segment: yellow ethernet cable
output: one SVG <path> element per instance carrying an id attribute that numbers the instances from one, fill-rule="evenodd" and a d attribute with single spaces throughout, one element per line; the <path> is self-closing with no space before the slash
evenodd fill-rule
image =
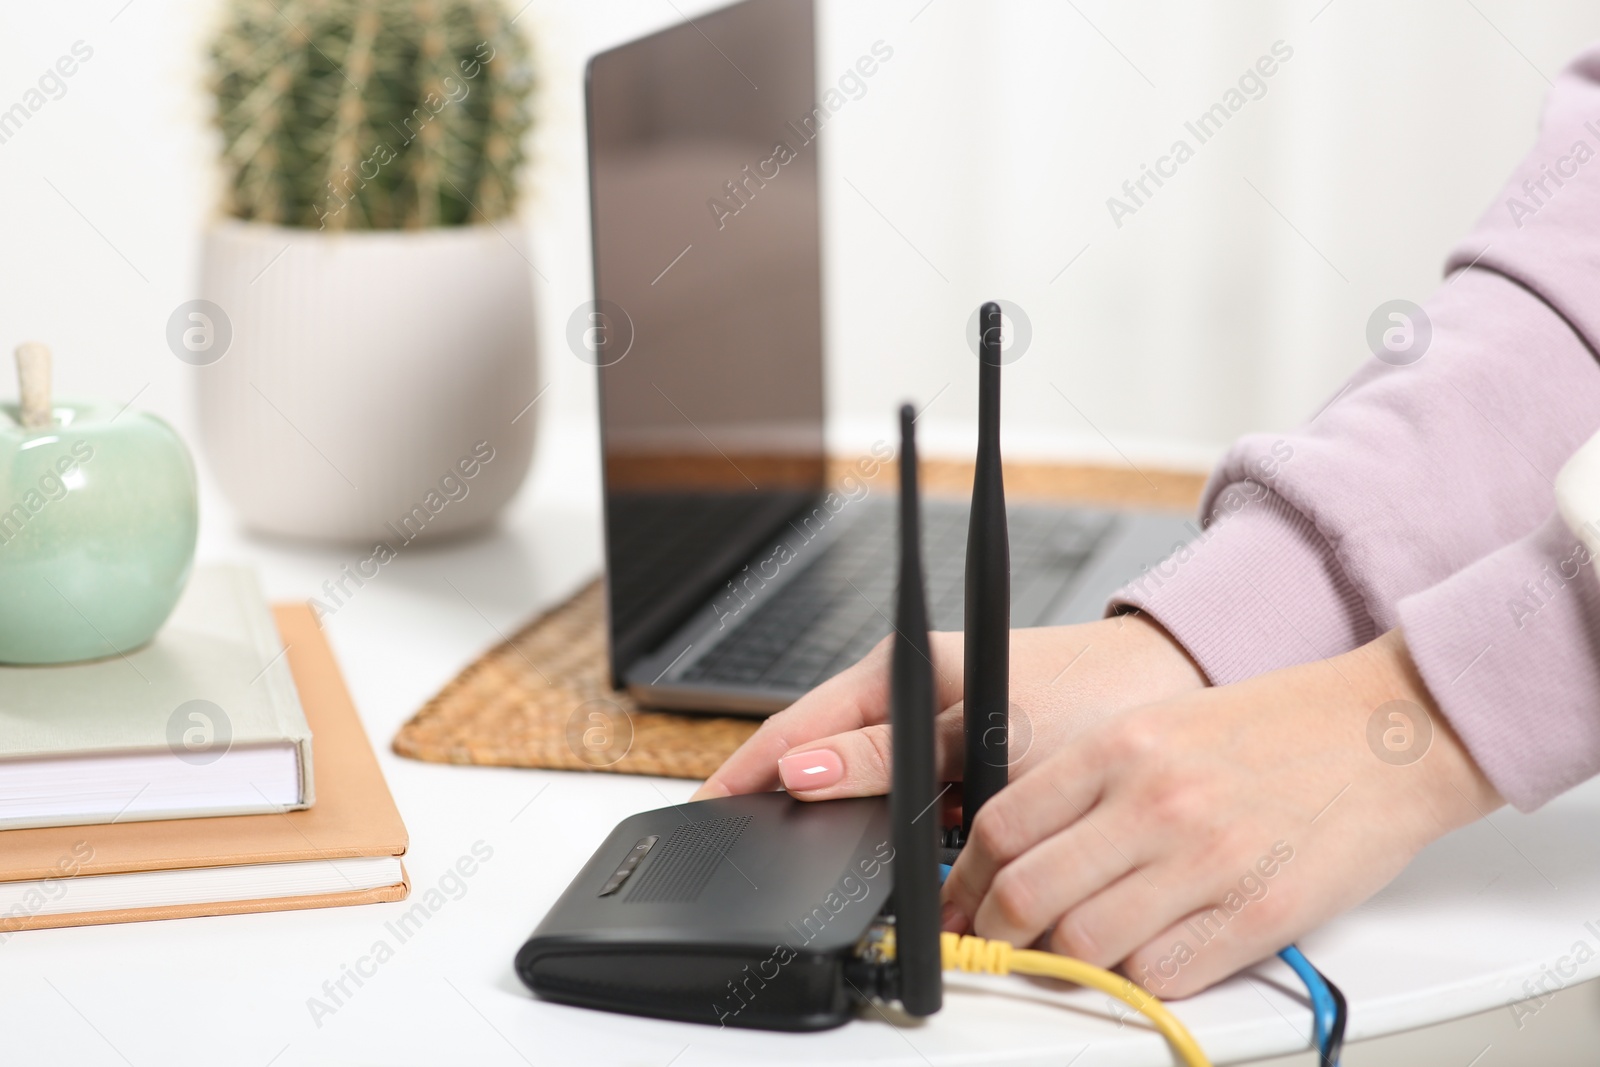
<path id="1" fill-rule="evenodd" d="M 1211 1067 L 1210 1062 L 1185 1026 L 1156 998 L 1131 980 L 1076 959 L 1043 951 L 1015 949 L 1010 943 L 945 932 L 941 936 L 942 965 L 945 970 L 1004 975 L 1010 973 L 1052 977 L 1104 992 L 1125 1002 L 1144 1015 L 1167 1040 L 1186 1067 Z"/>

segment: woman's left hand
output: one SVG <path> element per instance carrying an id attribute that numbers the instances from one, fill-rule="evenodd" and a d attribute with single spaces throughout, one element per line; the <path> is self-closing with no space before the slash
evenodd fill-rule
<path id="1" fill-rule="evenodd" d="M 1274 953 L 1325 920 L 1355 905 L 1387 883 L 1429 841 L 1489 813 L 1503 803 L 1440 713 L 1413 666 L 1400 632 L 1394 631 L 1348 654 L 1154 704 L 1108 719 L 1011 783 L 983 808 L 944 888 L 945 928 L 1025 946 L 1048 934 L 1048 948 L 1104 967 L 1115 966 L 1159 996 L 1187 997 Z"/>

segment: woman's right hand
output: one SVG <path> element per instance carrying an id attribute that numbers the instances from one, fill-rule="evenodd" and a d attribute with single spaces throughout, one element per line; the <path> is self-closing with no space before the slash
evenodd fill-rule
<path id="1" fill-rule="evenodd" d="M 1123 615 L 1081 625 L 1013 630 L 1011 637 L 1011 775 L 1019 775 L 1093 724 L 1116 713 L 1205 686 L 1205 679 L 1190 657 L 1159 626 L 1139 615 Z M 805 801 L 882 794 L 889 790 L 889 666 L 892 643 L 888 637 L 858 663 L 818 686 L 786 709 L 771 716 L 696 792 L 694 800 L 783 788 Z M 960 780 L 963 766 L 963 635 L 957 631 L 930 634 L 936 693 L 936 769 L 939 781 Z"/>

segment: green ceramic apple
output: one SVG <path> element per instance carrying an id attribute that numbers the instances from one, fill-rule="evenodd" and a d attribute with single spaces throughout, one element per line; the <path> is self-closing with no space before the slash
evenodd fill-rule
<path id="1" fill-rule="evenodd" d="M 149 641 L 169 616 L 190 575 L 198 529 L 197 489 L 193 464 L 181 437 L 162 419 L 104 402 L 49 402 L 48 350 L 35 344 L 17 349 L 22 403 L 0 405 L 0 663 L 45 664 L 97 659 L 125 653 Z"/>

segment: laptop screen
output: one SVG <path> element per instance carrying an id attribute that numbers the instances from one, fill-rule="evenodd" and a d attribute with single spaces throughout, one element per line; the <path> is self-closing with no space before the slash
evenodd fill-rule
<path id="1" fill-rule="evenodd" d="M 595 294 L 579 349 L 597 364 L 600 382 L 611 668 L 617 683 L 632 661 L 654 649 L 823 488 L 824 458 L 817 136 L 823 115 L 815 110 L 812 0 L 746 0 L 597 56 L 589 64 L 587 93 Z"/>

